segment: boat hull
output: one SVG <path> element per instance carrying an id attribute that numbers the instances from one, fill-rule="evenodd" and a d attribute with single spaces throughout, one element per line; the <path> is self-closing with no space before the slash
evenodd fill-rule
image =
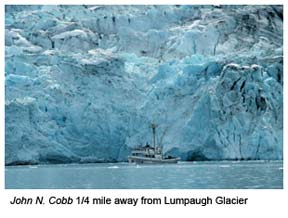
<path id="1" fill-rule="evenodd" d="M 129 163 L 144 164 L 173 164 L 177 163 L 180 159 L 181 158 L 162 158 L 160 159 L 156 158 L 140 157 L 134 156 L 130 156 L 128 157 L 128 161 Z"/>

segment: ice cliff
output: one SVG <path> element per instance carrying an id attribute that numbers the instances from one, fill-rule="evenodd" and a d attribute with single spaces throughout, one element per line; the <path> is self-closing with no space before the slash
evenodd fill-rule
<path id="1" fill-rule="evenodd" d="M 67 6 L 45 6 L 5 5 L 5 164 L 125 161 L 131 147 L 151 141 L 150 122 L 158 123 L 158 143 L 163 144 L 166 154 L 179 155 L 184 160 L 263 159 L 282 159 L 283 145 L 283 6 L 186 6 L 182 5 L 158 6 L 95 6 L 89 5 Z"/>

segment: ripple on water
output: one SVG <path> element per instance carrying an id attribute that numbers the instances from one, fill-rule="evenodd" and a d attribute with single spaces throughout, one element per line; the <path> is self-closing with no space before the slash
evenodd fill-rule
<path id="1" fill-rule="evenodd" d="M 229 168 L 231 166 L 229 165 L 219 165 L 220 168 Z"/>
<path id="2" fill-rule="evenodd" d="M 107 168 L 112 169 L 118 169 L 120 167 L 118 166 L 110 166 Z"/>

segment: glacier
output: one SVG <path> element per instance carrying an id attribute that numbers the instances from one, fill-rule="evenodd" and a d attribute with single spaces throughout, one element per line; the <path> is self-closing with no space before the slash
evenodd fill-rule
<path id="1" fill-rule="evenodd" d="M 179 156 L 184 160 L 266 160 L 283 159 L 283 6 L 275 5 L 166 5 L 19 5 L 5 5 L 5 165 L 26 164 L 108 162 L 126 161 L 129 153 L 134 146 L 151 141 L 152 137 L 149 125 L 153 122 L 157 123 L 157 142 L 163 146 L 166 154 Z"/>

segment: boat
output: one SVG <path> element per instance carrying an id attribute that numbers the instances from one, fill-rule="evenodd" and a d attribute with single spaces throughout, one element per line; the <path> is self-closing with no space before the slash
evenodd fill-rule
<path id="1" fill-rule="evenodd" d="M 180 159 L 179 157 L 165 156 L 163 155 L 163 151 L 162 146 L 156 145 L 156 129 L 157 125 L 153 123 L 151 125 L 153 136 L 153 146 L 149 145 L 147 142 L 145 146 L 138 146 L 133 149 L 130 156 L 128 156 L 128 163 L 145 164 L 173 164 L 177 163 Z"/>

